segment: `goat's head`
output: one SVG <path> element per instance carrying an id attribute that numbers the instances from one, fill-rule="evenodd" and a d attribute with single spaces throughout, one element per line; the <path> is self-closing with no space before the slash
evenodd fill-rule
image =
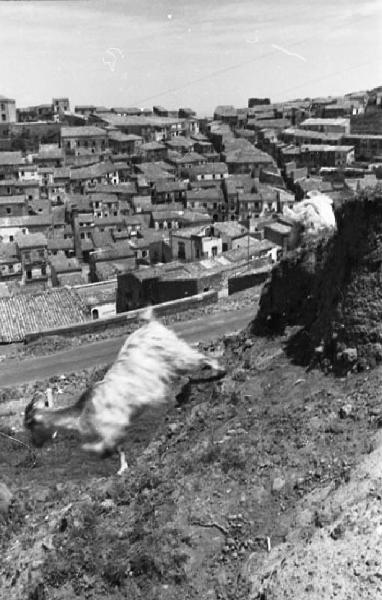
<path id="1" fill-rule="evenodd" d="M 50 397 L 49 394 L 47 399 L 40 396 L 35 396 L 27 406 L 26 405 L 24 416 L 24 425 L 31 433 L 31 440 L 34 446 L 38 447 L 42 447 L 46 442 L 54 437 L 55 429 L 49 421 L 47 408 L 48 410 L 50 406 Z"/>

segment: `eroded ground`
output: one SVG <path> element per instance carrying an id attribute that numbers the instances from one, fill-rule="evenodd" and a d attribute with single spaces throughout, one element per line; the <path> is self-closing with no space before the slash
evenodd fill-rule
<path id="1" fill-rule="evenodd" d="M 150 410 L 135 423 L 126 444 L 130 469 L 121 479 L 116 476 L 117 458 L 97 460 L 81 452 L 74 437 L 59 437 L 54 444 L 32 455 L 27 447 L 0 435 L 0 476 L 16 495 L 10 521 L 1 525 L 0 597 L 18 600 L 25 598 L 52 600 L 75 598 L 147 600 L 214 599 L 378 598 L 382 588 L 382 568 L 376 548 L 382 514 L 375 435 L 379 427 L 381 369 L 338 379 L 291 364 L 282 351 L 283 340 L 246 339 L 243 335 L 227 347 L 222 343 L 209 348 L 227 364 L 229 374 L 222 382 L 195 384 L 190 397 L 169 405 L 166 414 Z M 25 435 L 19 432 L 24 404 L 37 387 L 44 391 L 47 382 L 0 391 L 2 422 L 16 428 L 15 438 L 28 443 Z M 64 405 L 93 377 L 103 373 L 88 371 L 49 382 Z M 364 459 L 373 461 L 374 471 L 356 470 L 355 466 Z M 371 523 L 367 510 L 374 516 L 372 553 L 366 532 Z M 2 432 L 13 435 L 12 431 L 3 427 Z"/>

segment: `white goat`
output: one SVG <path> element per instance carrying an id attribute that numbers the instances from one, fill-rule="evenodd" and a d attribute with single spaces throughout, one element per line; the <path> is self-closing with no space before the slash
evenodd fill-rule
<path id="1" fill-rule="evenodd" d="M 78 431 L 82 437 L 91 440 L 82 445 L 83 449 L 105 456 L 116 450 L 120 453 L 121 465 L 119 475 L 127 469 L 125 456 L 121 449 L 120 445 L 125 436 L 133 416 L 145 406 L 163 404 L 168 395 L 170 382 L 175 378 L 195 370 L 208 367 L 212 369 L 215 377 L 222 377 L 226 372 L 215 359 L 208 357 L 178 337 L 175 333 L 153 318 L 151 308 L 140 317 L 147 322 L 127 338 L 116 359 L 102 380 L 83 393 L 74 405 L 67 408 L 57 409 L 48 408 L 38 401 L 32 400 L 26 408 L 24 423 L 26 428 L 30 430 L 33 444 L 40 447 L 48 440 L 52 438 L 52 432 L 62 429 Z"/>
<path id="2" fill-rule="evenodd" d="M 314 233 L 324 229 L 336 229 L 336 221 L 333 209 L 333 200 L 328 196 L 317 191 L 312 191 L 308 193 L 308 198 L 296 203 L 292 209 L 284 207 L 284 215 L 292 219 L 294 222 L 302 225 L 306 233 Z"/>

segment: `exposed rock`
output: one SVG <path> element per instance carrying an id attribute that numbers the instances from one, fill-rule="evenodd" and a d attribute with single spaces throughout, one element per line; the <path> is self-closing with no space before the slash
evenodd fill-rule
<path id="1" fill-rule="evenodd" d="M 272 492 L 277 494 L 278 493 L 285 487 L 285 479 L 281 477 L 277 477 L 273 480 L 272 485 Z"/>
<path id="2" fill-rule="evenodd" d="M 302 364 L 311 364 L 314 360 L 327 371 L 333 369 L 342 372 L 371 369 L 382 360 L 382 323 L 380 317 L 382 301 L 381 271 L 382 263 L 382 210 L 381 191 L 377 189 L 373 192 L 365 192 L 356 199 L 348 202 L 335 211 L 339 231 L 333 235 L 313 236 L 305 240 L 302 246 L 286 256 L 273 269 L 271 278 L 264 287 L 260 301 L 258 314 L 250 329 L 255 334 L 282 332 L 286 326 L 302 326 L 301 331 L 291 338 L 288 344 L 288 352 Z"/>

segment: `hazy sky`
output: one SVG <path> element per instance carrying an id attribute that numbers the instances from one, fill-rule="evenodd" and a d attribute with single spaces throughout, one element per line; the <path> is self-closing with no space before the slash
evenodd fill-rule
<path id="1" fill-rule="evenodd" d="M 171 109 L 189 105 L 201 114 L 210 114 L 218 103 L 246 106 L 250 96 L 269 96 L 275 101 L 291 98 L 341 93 L 371 88 L 382 83 L 382 0 L 201 0 L 82 0 L 32 1 L 0 2 L 0 93 L 15 98 L 18 106 L 49 102 L 53 96 L 69 96 L 72 105 L 90 103 L 99 105 L 152 107 L 156 103 Z"/>

